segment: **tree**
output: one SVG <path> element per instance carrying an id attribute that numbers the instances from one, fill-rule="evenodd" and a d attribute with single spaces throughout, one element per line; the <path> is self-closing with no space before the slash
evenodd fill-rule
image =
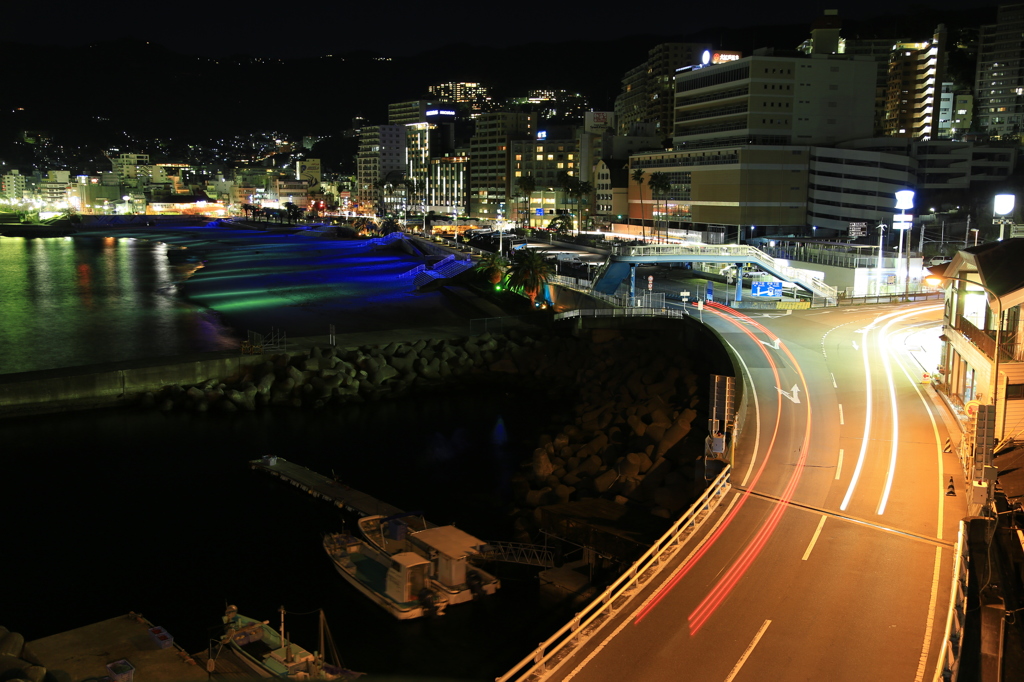
<path id="1" fill-rule="evenodd" d="M 524 222 L 523 227 L 528 229 L 530 216 L 529 214 L 530 200 L 536 187 L 536 182 L 533 176 L 528 175 L 518 178 L 517 183 L 518 191 L 524 200 L 524 212 L 523 210 Z"/>
<path id="2" fill-rule="evenodd" d="M 671 183 L 667 175 L 662 172 L 653 172 L 648 180 L 648 185 L 651 191 L 652 199 L 657 195 L 661 195 L 663 206 L 661 214 L 663 216 L 665 212 L 664 206 L 666 195 L 671 190 Z"/>
<path id="3" fill-rule="evenodd" d="M 641 216 L 641 220 L 643 240 L 646 244 L 646 235 L 644 211 L 643 196 L 643 189 L 645 170 L 637 167 L 633 172 L 631 176 L 632 181 L 636 183 L 640 194 Z"/>
<path id="4" fill-rule="evenodd" d="M 573 226 L 571 220 L 566 215 L 562 214 L 554 217 L 548 225 L 548 229 L 560 236 L 572 232 Z"/>
<path id="5" fill-rule="evenodd" d="M 583 181 L 578 184 L 577 193 L 580 205 L 579 209 L 581 214 L 580 223 L 580 233 L 585 223 L 584 219 L 586 216 L 586 212 L 584 206 L 588 204 L 591 195 L 594 191 L 594 186 L 589 181 Z"/>
<path id="6" fill-rule="evenodd" d="M 497 285 L 503 278 L 509 263 L 500 253 L 495 252 L 484 255 L 477 264 L 475 269 L 483 274 L 492 285 Z"/>
<path id="7" fill-rule="evenodd" d="M 552 265 L 535 249 L 523 248 L 515 251 L 508 278 L 509 286 L 515 289 L 521 288 L 524 294 L 529 298 L 532 308 L 542 287 L 549 279 L 552 273 Z"/>
<path id="8" fill-rule="evenodd" d="M 564 211 L 564 207 L 565 199 L 569 197 L 575 197 L 579 186 L 579 179 L 572 175 L 570 171 L 564 170 L 558 173 L 558 180 L 563 192 L 563 213 Z"/>

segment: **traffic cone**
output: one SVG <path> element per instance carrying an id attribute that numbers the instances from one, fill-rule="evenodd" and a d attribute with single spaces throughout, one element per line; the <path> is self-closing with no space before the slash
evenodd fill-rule
<path id="1" fill-rule="evenodd" d="M 954 486 L 953 477 L 951 476 L 948 483 L 946 492 L 946 496 L 956 496 L 955 488 Z"/>

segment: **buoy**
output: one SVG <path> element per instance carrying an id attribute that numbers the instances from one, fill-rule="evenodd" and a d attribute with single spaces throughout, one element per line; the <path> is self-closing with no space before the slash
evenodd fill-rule
<path id="1" fill-rule="evenodd" d="M 946 496 L 956 496 L 955 488 L 953 478 L 951 475 L 947 487 Z"/>

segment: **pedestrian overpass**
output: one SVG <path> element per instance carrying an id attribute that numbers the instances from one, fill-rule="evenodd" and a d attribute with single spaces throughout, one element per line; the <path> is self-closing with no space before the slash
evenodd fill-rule
<path id="1" fill-rule="evenodd" d="M 635 290 L 635 268 L 642 264 L 691 263 L 720 263 L 724 265 L 737 265 L 737 285 L 742 283 L 742 264 L 750 264 L 780 279 L 798 286 L 816 297 L 825 299 L 828 305 L 836 305 L 838 293 L 836 288 L 813 276 L 809 272 L 782 265 L 765 252 L 749 245 L 713 245 L 694 243 L 679 244 L 615 245 L 605 266 L 598 271 L 593 289 L 601 294 L 614 295 L 622 281 L 631 277 L 631 289 Z"/>

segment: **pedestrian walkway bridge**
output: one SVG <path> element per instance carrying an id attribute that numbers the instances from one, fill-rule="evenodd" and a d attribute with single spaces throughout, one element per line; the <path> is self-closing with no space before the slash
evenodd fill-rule
<path id="1" fill-rule="evenodd" d="M 790 282 L 818 297 L 826 299 L 829 305 L 835 305 L 838 297 L 837 288 L 829 285 L 805 271 L 782 265 L 765 252 L 749 245 L 712 245 L 695 243 L 679 244 L 617 245 L 613 247 L 608 263 L 597 274 L 594 290 L 602 294 L 613 295 L 623 280 L 630 275 L 631 268 L 641 264 L 654 264 L 706 262 L 728 264 L 752 264 L 782 280 Z"/>

